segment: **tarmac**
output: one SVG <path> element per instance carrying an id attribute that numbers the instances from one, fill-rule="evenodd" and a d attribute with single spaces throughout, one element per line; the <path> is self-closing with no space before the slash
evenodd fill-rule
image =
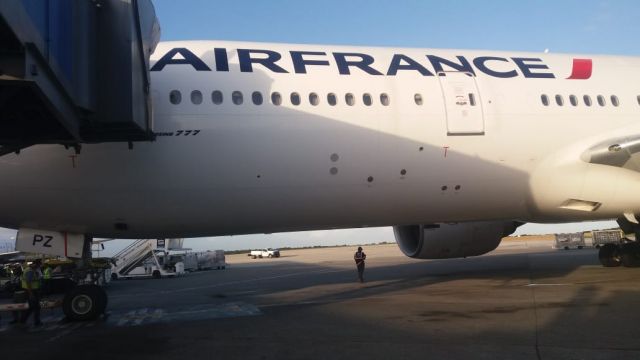
<path id="1" fill-rule="evenodd" d="M 283 251 L 279 259 L 252 259 L 244 255 L 227 255 L 228 269 L 192 273 L 178 278 L 116 281 L 109 285 L 109 317 L 94 322 L 65 323 L 59 309 L 43 311 L 44 327 L 10 327 L 5 317 L 0 325 L 0 351 L 4 359 L 14 355 L 22 360 L 39 358 L 146 359 L 566 359 L 640 359 L 640 296 L 640 268 L 604 268 L 599 265 L 596 250 L 552 250 L 550 240 L 537 238 L 516 238 L 504 242 L 498 249 L 487 255 L 465 259 L 417 260 L 403 256 L 395 244 L 366 246 L 367 264 L 364 284 L 359 283 L 352 257 L 356 247 L 346 247 Z"/>

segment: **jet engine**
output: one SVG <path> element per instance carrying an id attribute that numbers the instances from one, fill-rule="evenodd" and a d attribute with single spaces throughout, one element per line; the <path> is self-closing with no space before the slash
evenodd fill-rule
<path id="1" fill-rule="evenodd" d="M 438 224 L 394 226 L 394 234 L 400 250 L 408 257 L 423 259 L 435 259 L 456 258 L 482 255 L 495 249 L 500 243 L 502 238 L 513 233 L 523 223 L 512 221 L 505 222 L 474 222 L 450 224 Z"/>

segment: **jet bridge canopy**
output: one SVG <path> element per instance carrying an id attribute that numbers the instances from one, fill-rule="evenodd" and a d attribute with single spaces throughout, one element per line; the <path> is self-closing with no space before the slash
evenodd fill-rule
<path id="1" fill-rule="evenodd" d="M 13 1 L 0 1 L 0 154 L 13 152 L 32 145 L 50 143 L 77 147 L 82 143 L 153 141 L 152 112 L 149 79 L 149 58 L 159 40 L 160 29 L 151 0 L 17 0 Z"/>

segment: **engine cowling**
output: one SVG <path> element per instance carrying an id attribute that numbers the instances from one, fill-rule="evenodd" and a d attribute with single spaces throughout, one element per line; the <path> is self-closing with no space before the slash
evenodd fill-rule
<path id="1" fill-rule="evenodd" d="M 500 243 L 502 238 L 513 233 L 522 223 L 511 221 L 506 222 L 473 222 L 450 224 L 440 224 L 393 226 L 396 241 L 401 251 L 408 257 L 423 259 L 435 259 L 456 258 L 481 255 L 494 250 Z"/>

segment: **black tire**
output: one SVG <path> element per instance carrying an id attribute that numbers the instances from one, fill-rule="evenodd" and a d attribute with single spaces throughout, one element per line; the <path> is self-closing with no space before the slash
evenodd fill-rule
<path id="1" fill-rule="evenodd" d="M 622 261 L 620 254 L 620 248 L 615 244 L 608 243 L 610 244 L 604 244 L 599 250 L 599 259 L 603 267 L 616 267 L 621 265 Z"/>
<path id="2" fill-rule="evenodd" d="M 111 280 L 118 280 L 118 275 L 116 273 L 112 273 L 111 276 Z"/>
<path id="3" fill-rule="evenodd" d="M 252 259 L 256 259 L 258 257 L 254 255 L 253 257 L 252 255 Z"/>
<path id="4" fill-rule="evenodd" d="M 94 320 L 105 312 L 107 304 L 107 294 L 102 288 L 96 285 L 79 285 L 70 290 L 65 296 L 63 302 L 63 311 L 69 321 L 85 321 Z"/>
<path id="5" fill-rule="evenodd" d="M 268 258 L 272 258 L 272 254 L 270 254 L 269 253 Z"/>
<path id="6" fill-rule="evenodd" d="M 564 250 L 569 250 L 569 248 L 570 247 L 566 246 L 565 245 Z"/>
<path id="7" fill-rule="evenodd" d="M 620 246 L 620 250 L 622 265 L 625 267 L 640 267 L 640 243 L 634 242 L 629 242 L 631 243 L 626 243 Z"/>
<path id="8" fill-rule="evenodd" d="M 161 274 L 159 270 L 154 270 L 152 273 L 152 277 L 155 279 L 159 279 L 161 278 Z"/>

